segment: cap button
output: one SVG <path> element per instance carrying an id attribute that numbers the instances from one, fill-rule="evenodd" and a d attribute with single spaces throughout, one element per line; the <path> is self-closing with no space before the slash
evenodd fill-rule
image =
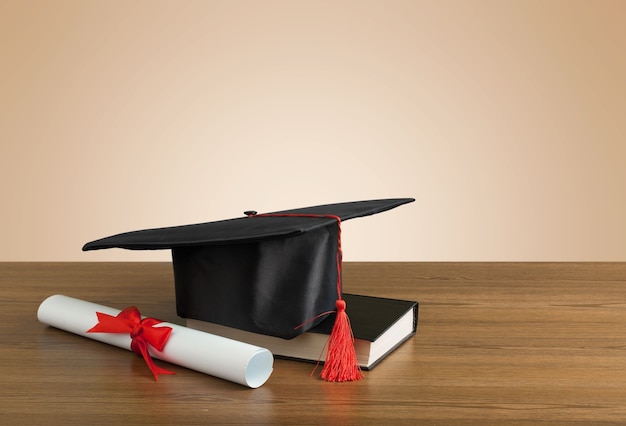
<path id="1" fill-rule="evenodd" d="M 244 215 L 248 216 L 248 217 L 257 215 L 257 211 L 249 210 L 250 211 L 246 211 L 245 210 Z"/>

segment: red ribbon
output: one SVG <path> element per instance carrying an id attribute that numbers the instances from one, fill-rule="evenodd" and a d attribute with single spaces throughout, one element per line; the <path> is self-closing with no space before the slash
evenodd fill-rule
<path id="1" fill-rule="evenodd" d="M 172 327 L 153 327 L 163 321 L 152 318 L 146 318 L 142 320 L 139 310 L 135 306 L 130 306 L 121 311 L 117 316 L 114 316 L 99 312 L 96 312 L 99 322 L 86 332 L 123 333 L 128 333 L 131 337 L 131 350 L 137 354 L 143 357 L 154 376 L 157 382 L 159 374 L 176 374 L 173 372 L 155 365 L 148 351 L 148 344 L 152 346 L 160 352 L 163 350 L 172 331 Z"/>

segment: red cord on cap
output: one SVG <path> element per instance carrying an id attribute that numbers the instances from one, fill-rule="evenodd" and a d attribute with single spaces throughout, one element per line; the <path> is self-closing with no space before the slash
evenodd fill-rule
<path id="1" fill-rule="evenodd" d="M 335 215 L 299 214 L 278 213 L 276 214 L 248 214 L 249 217 L 299 217 L 322 218 L 331 218 L 337 221 L 338 231 L 338 243 L 336 256 L 337 272 L 337 284 L 336 319 L 328 341 L 327 353 L 325 363 L 321 373 L 322 379 L 332 382 L 342 382 L 360 380 L 362 379 L 362 373 L 356 357 L 356 353 L 354 345 L 354 338 L 349 319 L 346 310 L 346 304 L 342 297 L 342 288 L 341 284 L 342 276 L 341 218 Z M 332 313 L 334 311 L 330 311 L 320 315 Z"/>

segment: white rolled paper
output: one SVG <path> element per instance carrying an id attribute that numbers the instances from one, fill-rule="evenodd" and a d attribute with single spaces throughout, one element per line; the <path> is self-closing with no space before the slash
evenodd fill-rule
<path id="1" fill-rule="evenodd" d="M 269 350 L 245 343 L 170 323 L 162 322 L 154 327 L 166 326 L 171 327 L 172 331 L 162 353 L 149 345 L 149 352 L 152 357 L 256 389 L 266 382 L 273 370 L 273 355 Z M 109 333 L 87 333 L 87 331 L 98 323 L 96 311 L 114 316 L 119 314 L 121 310 L 61 295 L 55 295 L 47 298 L 40 304 L 37 315 L 40 322 L 73 333 L 125 349 L 131 350 L 131 334 Z"/>

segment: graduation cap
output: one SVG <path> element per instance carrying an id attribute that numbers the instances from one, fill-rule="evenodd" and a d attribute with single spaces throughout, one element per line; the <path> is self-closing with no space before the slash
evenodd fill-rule
<path id="1" fill-rule="evenodd" d="M 248 331 L 289 339 L 307 331 L 325 319 L 328 314 L 336 313 L 336 327 L 345 329 L 347 320 L 339 321 L 345 314 L 345 304 L 341 297 L 341 221 L 380 213 L 413 201 L 411 197 L 330 204 L 261 214 L 251 211 L 245 212 L 245 217 L 204 223 L 143 230 L 118 234 L 88 243 L 83 247 L 83 251 L 111 248 L 138 250 L 172 249 L 177 314 L 182 317 L 215 323 Z M 331 333 L 325 369 L 331 368 L 328 357 L 332 357 L 334 339 L 339 334 L 341 342 L 353 338 L 349 329 Z M 325 373 L 342 381 L 356 379 L 355 374 Z"/>

